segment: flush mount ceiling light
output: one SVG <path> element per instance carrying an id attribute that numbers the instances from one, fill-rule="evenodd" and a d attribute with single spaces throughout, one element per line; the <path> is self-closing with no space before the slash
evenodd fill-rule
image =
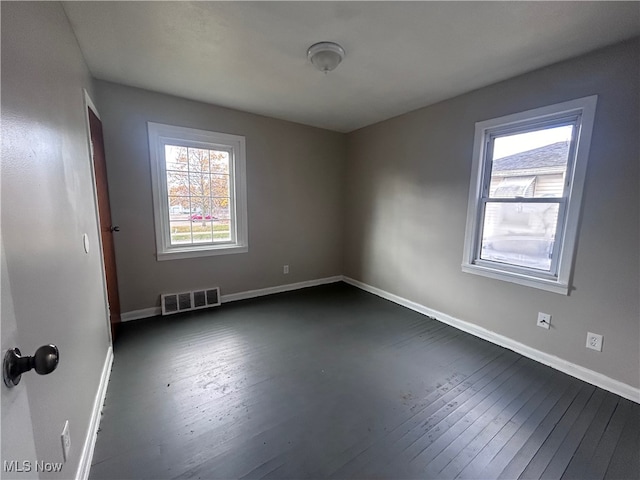
<path id="1" fill-rule="evenodd" d="M 331 42 L 319 42 L 308 48 L 307 55 L 308 58 L 317 69 L 325 73 L 334 70 L 341 62 L 345 55 L 345 51 L 339 44 Z"/>

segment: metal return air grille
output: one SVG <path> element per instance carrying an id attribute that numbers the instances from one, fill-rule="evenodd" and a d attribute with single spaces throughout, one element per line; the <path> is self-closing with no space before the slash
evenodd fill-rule
<path id="1" fill-rule="evenodd" d="M 161 295 L 161 299 L 162 315 L 167 315 L 186 311 L 202 309 L 220 305 L 219 286 L 213 288 L 180 293 L 164 294 Z"/>

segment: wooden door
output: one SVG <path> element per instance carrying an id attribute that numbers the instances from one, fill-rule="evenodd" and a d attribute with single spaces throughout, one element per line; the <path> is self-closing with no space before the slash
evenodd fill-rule
<path id="1" fill-rule="evenodd" d="M 106 281 L 112 338 L 115 339 L 117 326 L 120 322 L 120 303 L 119 299 L 113 234 L 116 227 L 112 226 L 104 149 L 104 145 L 101 121 L 90 107 L 88 108 L 92 153 L 94 166 L 100 225 Z"/>

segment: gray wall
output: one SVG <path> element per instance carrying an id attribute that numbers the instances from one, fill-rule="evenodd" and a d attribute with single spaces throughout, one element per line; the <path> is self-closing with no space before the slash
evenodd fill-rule
<path id="1" fill-rule="evenodd" d="M 69 420 L 72 445 L 70 458 L 61 474 L 40 477 L 72 478 L 76 472 L 109 342 L 98 235 L 85 117 L 83 88 L 90 89 L 92 81 L 61 5 L 57 3 L 2 2 L 2 152 L 1 175 L 1 227 L 6 268 L 2 273 L 3 294 L 10 291 L 15 315 L 15 331 L 2 333 L 11 335 L 24 354 L 32 355 L 40 345 L 52 343 L 60 348 L 60 363 L 56 371 L 45 377 L 32 372 L 25 374 L 14 392 L 27 388 L 37 460 L 56 462 L 63 461 L 60 437 L 65 420 Z M 83 250 L 82 235 L 87 232 L 92 247 L 88 255 Z M 11 432 L 11 436 L 31 435 L 26 424 Z M 14 458 L 34 462 L 36 458 Z M 3 441 L 3 461 L 6 450 Z"/>
<path id="2" fill-rule="evenodd" d="M 636 387 L 640 386 L 639 371 L 640 314 L 639 307 L 639 201 L 639 41 L 631 41 L 526 74 L 348 134 L 345 275 L 493 331 Z M 571 294 L 567 296 L 460 272 L 461 266 L 475 122 L 592 94 L 599 95 L 584 197 L 582 220 Z M 587 331 L 605 335 L 602 353 L 585 349 Z M 553 315 L 551 331 L 545 330 L 534 325 L 539 310 Z"/>
<path id="3" fill-rule="evenodd" d="M 222 295 L 342 274 L 342 219 L 344 168 L 346 141 L 344 135 L 328 131 L 106 82 L 96 82 L 98 107 L 103 121 L 109 186 L 113 222 L 122 228 L 115 238 L 118 277 L 122 311 L 127 312 L 159 305 L 159 294 L 220 285 Z M 249 245 L 249 253 L 175 260 L 156 261 L 150 169 L 146 121 L 149 121 L 246 136 Z M 283 276 L 283 264 L 290 264 L 290 274 Z"/>

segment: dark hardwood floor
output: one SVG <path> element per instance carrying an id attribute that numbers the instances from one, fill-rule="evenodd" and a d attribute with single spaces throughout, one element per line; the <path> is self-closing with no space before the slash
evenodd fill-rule
<path id="1" fill-rule="evenodd" d="M 513 479 L 517 478 L 632 479 L 640 478 L 640 405 L 573 378 L 524 357 L 345 284 L 340 283 L 224 305 L 212 310 L 122 324 L 115 348 L 115 359 L 90 475 L 91 479 L 166 478 L 356 478 Z"/>

